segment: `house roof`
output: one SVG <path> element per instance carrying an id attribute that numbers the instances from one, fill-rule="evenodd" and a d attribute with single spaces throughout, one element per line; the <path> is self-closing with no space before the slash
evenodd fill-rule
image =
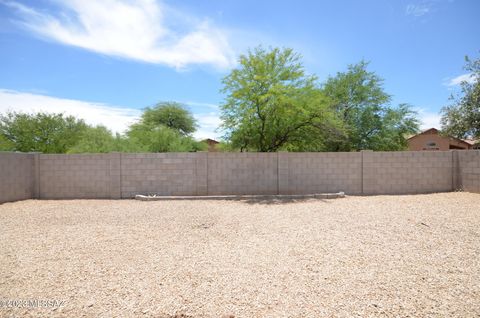
<path id="1" fill-rule="evenodd" d="M 219 142 L 215 140 L 208 138 L 206 139 L 205 139 L 202 141 L 209 143 L 219 144 Z"/>
<path id="2" fill-rule="evenodd" d="M 431 133 L 435 134 L 439 134 L 439 130 L 435 128 L 431 128 L 424 130 L 417 134 L 413 135 L 406 139 L 408 140 L 418 136 Z"/>
<path id="3" fill-rule="evenodd" d="M 474 145 L 475 145 L 480 142 L 480 140 L 468 139 L 463 139 L 463 141 L 473 146 Z"/>
<path id="4" fill-rule="evenodd" d="M 438 129 L 434 128 L 430 128 L 408 138 L 406 139 L 409 140 L 419 136 L 429 134 L 439 134 L 440 132 Z M 445 136 L 443 137 L 448 138 L 468 145 L 471 146 L 476 142 L 474 141 L 460 139 L 452 136 Z"/>

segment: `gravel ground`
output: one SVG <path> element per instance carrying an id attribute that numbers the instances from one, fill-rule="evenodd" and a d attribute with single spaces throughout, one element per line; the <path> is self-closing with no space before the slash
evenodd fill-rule
<path id="1" fill-rule="evenodd" d="M 0 205 L 0 300 L 62 300 L 64 305 L 54 308 L 6 308 L 6 302 L 0 310 L 1 317 L 282 317 L 480 317 L 480 194 L 460 193 L 446 193 L 429 195 L 353 197 L 332 200 L 280 201 L 178 201 L 152 202 L 95 200 L 47 201 L 31 200 Z"/>

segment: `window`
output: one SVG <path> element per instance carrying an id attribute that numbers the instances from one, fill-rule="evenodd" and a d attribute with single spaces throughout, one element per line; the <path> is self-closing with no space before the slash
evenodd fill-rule
<path id="1" fill-rule="evenodd" d="M 427 143 L 426 141 L 425 148 L 424 146 L 423 150 L 440 150 L 440 148 L 438 147 L 436 142 L 432 141 L 428 141 Z"/>

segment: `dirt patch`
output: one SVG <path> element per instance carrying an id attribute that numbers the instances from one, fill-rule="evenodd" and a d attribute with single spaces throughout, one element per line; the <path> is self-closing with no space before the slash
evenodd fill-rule
<path id="1" fill-rule="evenodd" d="M 25 201 L 0 205 L 0 279 L 0 317 L 238 317 L 422 317 L 479 317 L 480 310 L 480 194 L 448 193 L 428 195 L 353 197 L 336 200 L 307 200 L 292 202 L 194 201 L 171 201 L 145 202 L 126 200 Z M 61 306 L 32 307 L 32 300 L 63 301 Z M 23 300 L 16 307 L 6 300 Z"/>

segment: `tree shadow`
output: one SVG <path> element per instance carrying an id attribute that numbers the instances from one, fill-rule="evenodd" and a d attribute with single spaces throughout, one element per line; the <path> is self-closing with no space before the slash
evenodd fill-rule
<path id="1" fill-rule="evenodd" d="M 320 202 L 329 204 L 332 199 L 314 198 L 308 197 L 310 198 L 290 198 L 268 197 L 260 197 L 256 198 L 234 198 L 229 200 L 243 203 L 251 205 L 278 205 L 291 204 L 309 202 Z"/>

